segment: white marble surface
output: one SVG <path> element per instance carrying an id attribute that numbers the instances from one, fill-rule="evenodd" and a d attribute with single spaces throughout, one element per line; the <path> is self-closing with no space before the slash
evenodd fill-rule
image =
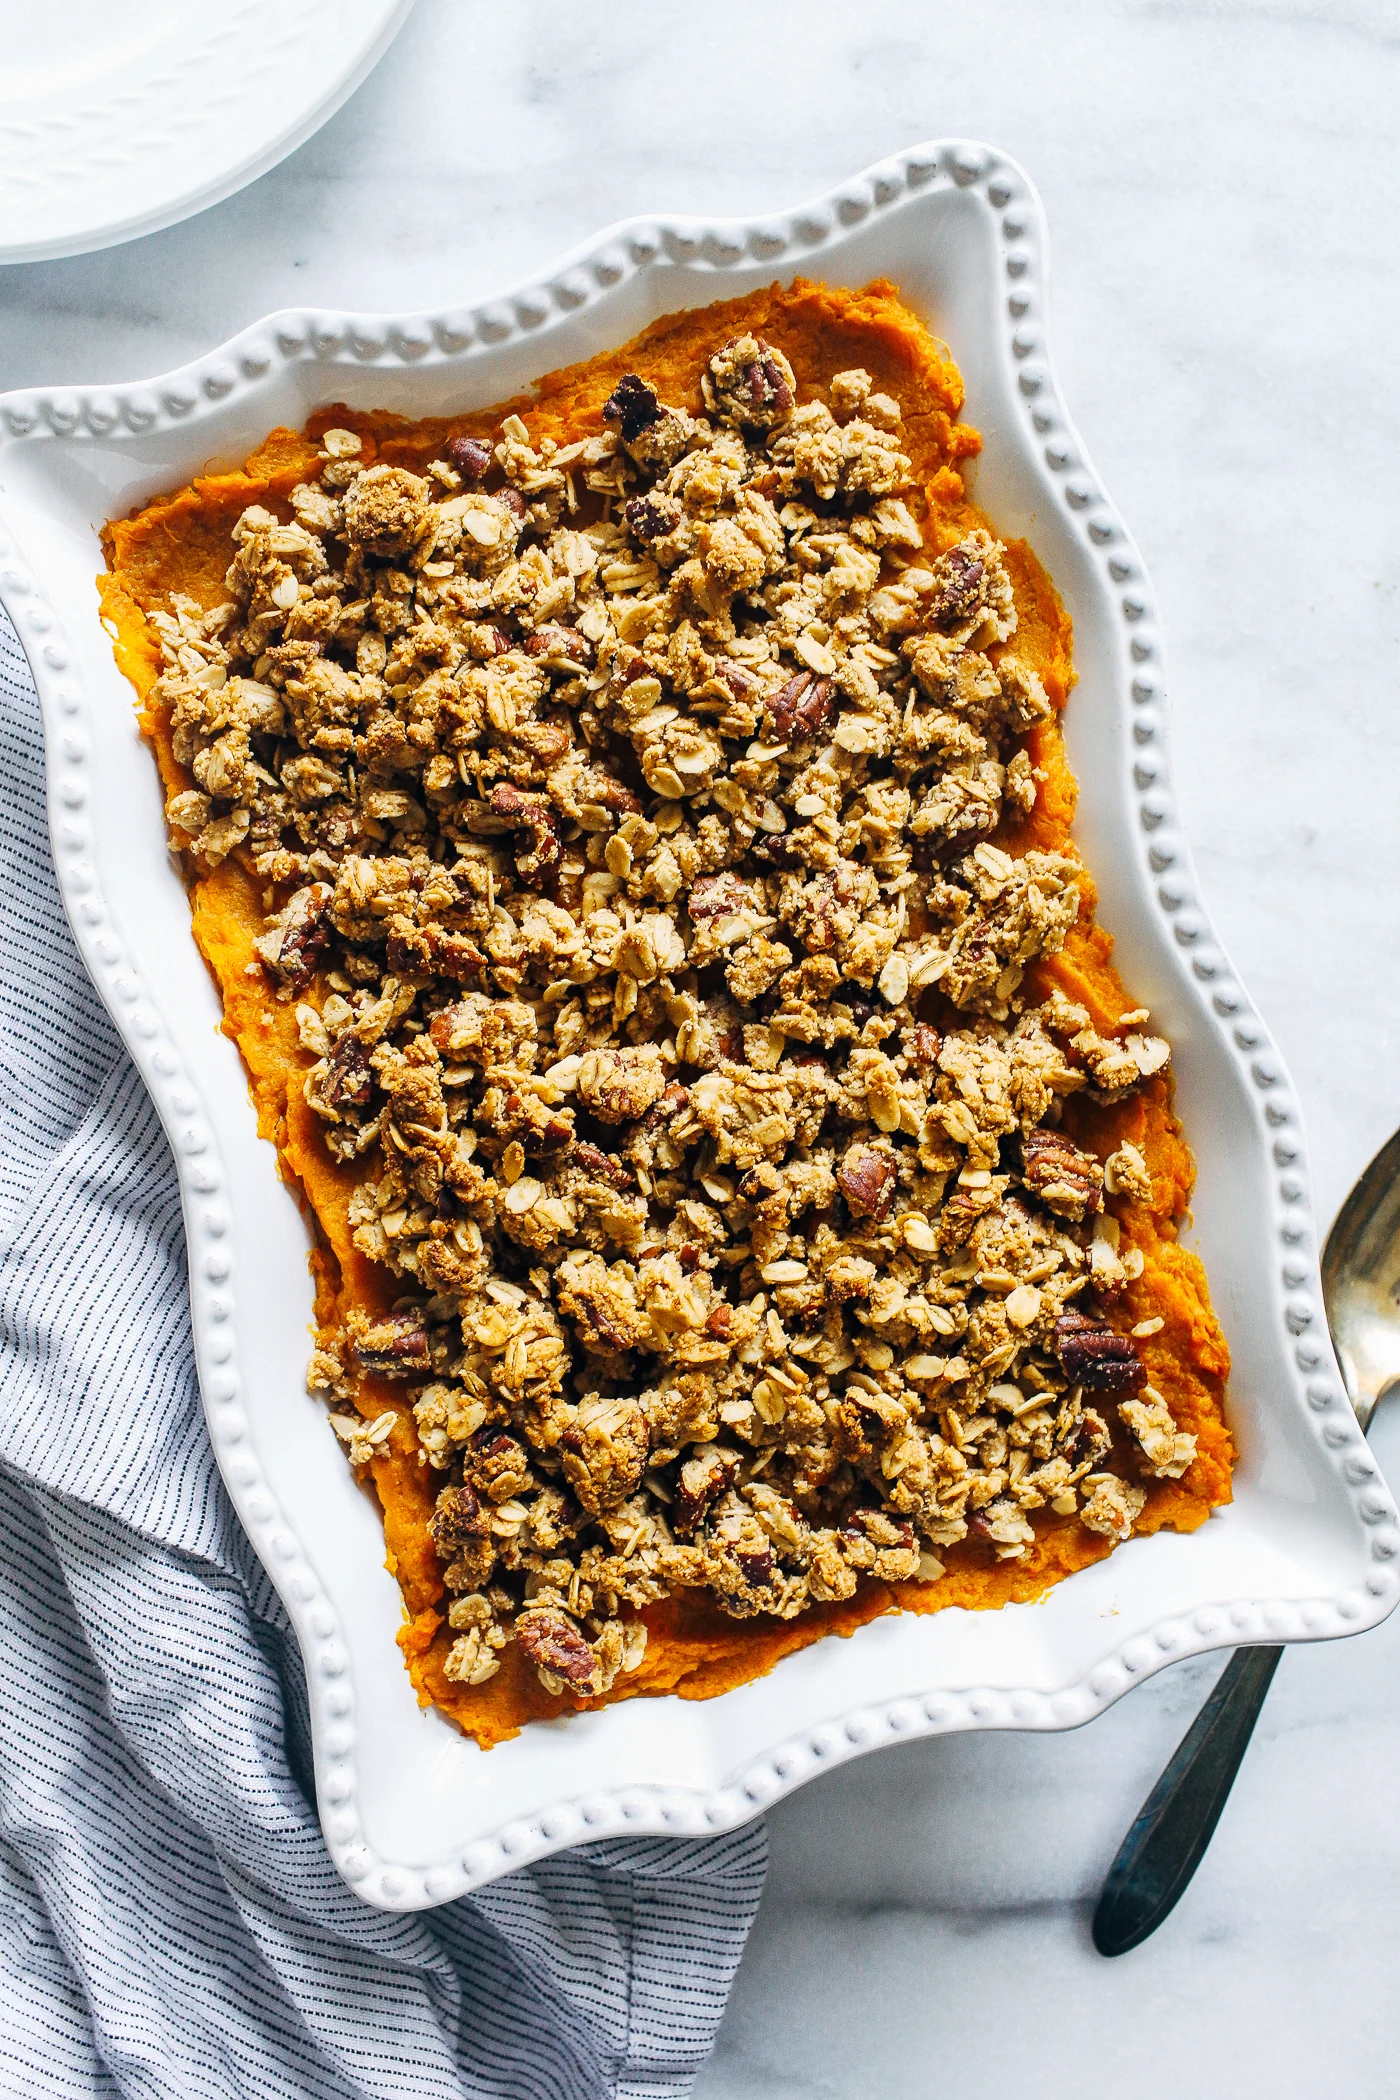
<path id="1" fill-rule="evenodd" d="M 1400 737 L 1396 689 L 1400 650 L 1400 409 L 1391 366 L 1400 329 L 1400 46 L 1392 0 L 1007 0 L 994 9 L 905 0 L 859 10 L 840 0 L 657 0 L 570 11 L 553 0 L 423 0 L 382 67 L 314 141 L 245 193 L 182 227 L 93 257 L 0 272 L 0 386 L 155 373 L 282 303 L 399 307 L 481 295 L 633 209 L 746 210 L 793 201 L 899 147 L 936 134 L 983 136 L 1021 157 L 1046 198 L 1056 258 L 1054 330 L 1065 391 L 1104 479 L 1144 547 L 1169 623 L 1180 791 L 1215 920 L 1289 1059 L 1308 1116 L 1322 1225 L 1400 1114 Z M 975 2087 L 1061 2100 L 1100 2083 L 1158 2100 L 1181 2089 L 1280 2100 L 1358 2085 L 1392 2092 L 1398 2024 L 1385 1987 L 1400 1950 L 1400 1817 L 1382 1781 L 1400 1715 L 1400 1620 L 1356 1642 L 1290 1653 L 1212 1851 L 1181 1909 L 1148 1948 L 1113 1965 L 1092 1954 L 1087 1909 L 1120 1834 L 1213 1678 L 1215 1664 L 1168 1671 L 1076 1737 L 978 1737 L 908 1746 L 836 1772 L 773 1814 L 770 1888 L 702 2094 L 706 2100 L 922 2099 Z M 1400 1425 L 1378 1439 L 1400 1472 Z"/>

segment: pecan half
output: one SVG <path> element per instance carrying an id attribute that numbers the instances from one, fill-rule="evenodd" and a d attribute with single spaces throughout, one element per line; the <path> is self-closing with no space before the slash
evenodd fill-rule
<path id="1" fill-rule="evenodd" d="M 659 419 L 661 411 L 659 400 L 655 390 L 637 374 L 630 371 L 622 376 L 603 407 L 602 413 L 604 421 L 617 425 L 620 436 L 625 443 L 634 439 Z"/>
<path id="2" fill-rule="evenodd" d="M 328 1075 L 322 1093 L 326 1106 L 337 1109 L 365 1107 L 371 1099 L 372 1077 L 368 1051 L 358 1036 L 348 1031 L 340 1036 L 330 1054 Z"/>
<path id="3" fill-rule="evenodd" d="M 672 1525 L 678 1537 L 689 1539 L 695 1535 L 710 1508 L 737 1478 L 741 1461 L 737 1451 L 712 1443 L 696 1447 L 678 1471 L 671 1512 Z"/>
<path id="4" fill-rule="evenodd" d="M 494 455 L 491 445 L 486 440 L 463 436 L 457 436 L 450 439 L 445 449 L 445 458 L 468 485 L 477 485 L 482 481 L 493 465 Z"/>
<path id="5" fill-rule="evenodd" d="M 1096 1157 L 1082 1150 L 1059 1131 L 1039 1128 L 1026 1132 L 1022 1139 L 1022 1177 L 1025 1184 L 1051 1211 L 1077 1221 L 1103 1208 L 1103 1169 Z"/>
<path id="6" fill-rule="evenodd" d="M 593 1651 L 575 1624 L 561 1611 L 549 1608 L 523 1610 L 515 1623 L 515 1636 L 521 1648 L 532 1664 L 571 1686 L 584 1686 L 594 1676 L 596 1658 Z"/>
<path id="7" fill-rule="evenodd" d="M 1106 1321 L 1070 1311 L 1056 1319 L 1055 1349 L 1066 1375 L 1075 1382 L 1094 1388 L 1116 1391 L 1137 1391 L 1146 1382 L 1146 1372 L 1133 1339 L 1114 1330 Z"/>
<path id="8" fill-rule="evenodd" d="M 795 401 L 791 370 L 786 359 L 762 338 L 740 336 L 730 339 L 710 362 L 711 392 L 720 411 L 749 427 L 767 429 L 784 419 L 791 412 Z"/>
<path id="9" fill-rule="evenodd" d="M 470 1485 L 445 1487 L 438 1496 L 429 1529 L 440 1559 L 451 1562 L 470 1541 L 489 1535 L 490 1510 L 484 1511 L 477 1495 Z"/>
<path id="10" fill-rule="evenodd" d="M 781 415 L 788 413 L 795 403 L 792 388 L 769 346 L 760 340 L 760 356 L 746 368 L 745 376 L 750 404 L 754 409 Z"/>
<path id="11" fill-rule="evenodd" d="M 364 1320 L 352 1337 L 352 1350 L 361 1370 L 385 1378 L 408 1378 L 432 1368 L 427 1330 L 419 1314 L 406 1310 L 387 1314 L 373 1320 Z"/>
<path id="12" fill-rule="evenodd" d="M 815 677 L 812 672 L 805 670 L 794 674 L 778 692 L 769 698 L 767 706 L 775 734 L 786 741 L 817 737 L 825 733 L 834 723 L 836 716 L 836 689 L 831 679 Z"/>
<path id="13" fill-rule="evenodd" d="M 576 630 L 554 623 L 547 623 L 531 631 L 524 641 L 524 652 L 532 658 L 559 660 L 586 667 L 593 662 L 593 648 L 585 636 Z"/>
<path id="14" fill-rule="evenodd" d="M 929 609 L 929 617 L 935 626 L 950 627 L 962 623 L 979 603 L 985 570 L 981 560 L 969 554 L 961 547 L 954 547 L 935 567 L 936 592 Z"/>
<path id="15" fill-rule="evenodd" d="M 890 1156 L 862 1144 L 855 1144 L 848 1149 L 837 1171 L 837 1181 L 852 1213 L 878 1221 L 887 1215 L 893 1202 L 898 1169 Z"/>
<path id="16" fill-rule="evenodd" d="M 258 955 L 279 980 L 292 991 L 299 991 L 309 984 L 332 938 L 327 915 L 333 892 L 326 883 L 315 883 L 297 891 L 269 928 L 255 943 Z"/>
<path id="17" fill-rule="evenodd" d="M 488 1424 L 475 1432 L 469 1439 L 463 1454 L 463 1482 L 473 1488 L 479 1496 L 498 1502 L 518 1492 L 529 1483 L 529 1461 L 523 1445 L 503 1429 Z"/>
<path id="18" fill-rule="evenodd" d="M 752 903 L 752 899 L 744 884 L 732 871 L 723 870 L 719 872 L 699 875 L 694 881 L 687 902 L 692 920 L 698 922 L 733 915 Z"/>
<path id="19" fill-rule="evenodd" d="M 570 1162 L 592 1175 L 607 1182 L 616 1189 L 625 1190 L 635 1186 L 635 1178 L 622 1163 L 586 1141 L 579 1141 L 573 1147 L 569 1155 Z"/>

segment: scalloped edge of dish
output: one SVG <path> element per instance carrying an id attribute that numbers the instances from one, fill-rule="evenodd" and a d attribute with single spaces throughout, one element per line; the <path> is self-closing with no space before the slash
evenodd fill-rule
<path id="1" fill-rule="evenodd" d="M 223 1168 L 216 1130 L 107 909 L 92 852 L 84 698 L 58 616 L 0 519 L 0 595 L 30 660 L 45 715 L 51 833 L 62 895 L 85 963 L 153 1095 L 177 1157 L 189 1244 L 192 1316 L 210 1438 L 241 1519 L 286 1602 L 304 1654 L 315 1729 L 318 1801 L 328 1846 L 340 1872 L 368 1902 L 398 1911 L 443 1903 L 528 1862 L 584 1841 L 627 1832 L 687 1835 L 732 1829 L 828 1766 L 895 1740 L 975 1728 L 1060 1729 L 1083 1724 L 1165 1663 L 1226 1646 L 1339 1637 L 1378 1623 L 1400 1600 L 1400 1519 L 1346 1399 L 1321 1313 L 1320 1277 L 1306 1227 L 1276 1273 L 1275 1314 L 1300 1403 L 1354 1510 L 1369 1566 L 1365 1580 L 1327 1597 L 1210 1604 L 1169 1616 L 1103 1655 L 1079 1680 L 1053 1691 L 977 1686 L 865 1704 L 773 1745 L 729 1783 L 711 1791 L 626 1784 L 514 1818 L 427 1867 L 384 1858 L 366 1842 L 356 1807 L 357 1754 L 349 1660 L 336 1610 L 280 1509 L 249 1432 L 232 1332 L 233 1295 Z M 1039 483 L 1065 512 L 1114 590 L 1131 655 L 1136 811 L 1154 877 L 1165 952 L 1207 992 L 1221 1050 L 1248 1084 L 1271 1131 L 1276 1228 L 1289 1246 L 1291 1219 L 1308 1218 L 1310 1193 L 1299 1113 L 1282 1061 L 1223 954 L 1201 902 L 1174 804 L 1166 750 L 1160 621 L 1141 558 L 1093 472 L 1059 395 L 1046 346 L 1044 216 L 1035 190 L 1015 161 L 980 142 L 936 141 L 891 158 L 795 210 L 747 221 L 639 218 L 614 225 L 533 280 L 474 308 L 387 318 L 283 311 L 165 377 L 127 387 L 32 390 L 0 397 L 0 442 L 72 441 L 188 425 L 200 406 L 258 386 L 282 359 L 408 367 L 459 360 L 517 337 L 547 337 L 550 319 L 571 316 L 662 258 L 713 269 L 718 298 L 727 266 L 808 267 L 841 232 L 908 204 L 937 184 L 980 189 L 1000 221 L 1005 327 L 1024 416 L 1019 436 Z"/>

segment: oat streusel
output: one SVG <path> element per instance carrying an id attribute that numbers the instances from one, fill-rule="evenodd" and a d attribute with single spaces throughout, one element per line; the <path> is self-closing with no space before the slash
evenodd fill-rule
<path id="1" fill-rule="evenodd" d="M 1052 709 L 1024 655 L 1005 547 L 980 526 L 943 545 L 913 476 L 900 403 L 858 368 L 814 381 L 758 334 L 713 341 L 693 414 L 629 371 L 608 396 L 597 433 L 560 446 L 511 413 L 488 438 L 452 437 L 423 473 L 371 460 L 354 429 L 331 427 L 284 520 L 255 502 L 232 525 L 226 603 L 156 609 L 172 755 L 188 776 L 166 807 L 173 837 L 203 871 L 235 853 L 266 889 L 250 967 L 296 1012 L 309 1104 L 332 1162 L 359 1177 L 348 1210 L 355 1249 L 394 1280 L 382 1303 L 323 1329 L 311 1372 L 357 1465 L 387 1446 L 403 1410 L 349 1411 L 359 1381 L 404 1392 L 436 1493 L 430 1529 L 450 1597 L 448 1679 L 485 1685 L 515 1642 L 547 1691 L 597 1697 L 643 1660 L 646 1608 L 678 1590 L 704 1590 L 731 1616 L 787 1619 L 881 1582 L 936 1581 L 948 1550 L 972 1537 L 999 1563 L 1022 1559 L 1050 1520 L 1127 1538 L 1153 1481 L 1181 1479 L 1196 1452 L 1112 1311 L 1141 1265 L 1105 1199 L 1151 1196 L 1147 1162 L 1130 1141 L 1101 1159 L 1061 1126 L 1070 1099 L 1123 1103 L 1170 1059 L 1140 1013 L 1111 1035 L 1062 992 L 1030 989 L 1080 915 L 1084 873 L 1071 852 L 995 844 L 1038 798 L 1027 737 Z"/>

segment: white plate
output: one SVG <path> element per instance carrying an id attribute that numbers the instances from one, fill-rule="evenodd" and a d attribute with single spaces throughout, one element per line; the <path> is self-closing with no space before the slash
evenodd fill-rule
<path id="1" fill-rule="evenodd" d="M 340 1870 L 370 1902 L 404 1910 L 440 1902 L 541 1854 L 615 1831 L 702 1832 L 736 1825 L 826 1765 L 903 1736 L 981 1727 L 1063 1728 L 1081 1723 L 1168 1660 L 1240 1642 L 1321 1639 L 1374 1625 L 1400 1597 L 1397 1513 L 1346 1402 L 1324 1325 L 1299 1112 L 1280 1060 L 1211 931 L 1177 820 L 1168 768 L 1161 629 L 1142 564 L 1063 411 L 1046 353 L 1043 213 L 1022 171 L 989 148 L 953 142 L 902 154 L 807 207 L 754 222 L 638 221 L 612 228 L 535 282 L 477 309 L 395 318 L 284 312 L 182 371 L 145 386 L 0 396 L 0 590 L 30 657 L 44 706 L 55 863 L 83 957 L 154 1095 L 179 1165 L 189 1246 L 194 1329 L 209 1430 L 233 1499 L 295 1622 L 308 1669 L 322 1827 Z M 887 273 L 954 349 L 985 444 L 975 492 L 1001 528 L 1030 537 L 1073 613 L 1080 680 L 1067 715 L 1068 749 L 1082 788 L 1078 830 L 1129 985 L 1173 1040 L 1180 1110 L 1199 1159 L 1195 1237 L 1232 1350 L 1231 1421 L 1241 1452 L 1234 1504 L 1194 1534 L 1133 1541 L 1033 1606 L 888 1618 L 785 1660 L 770 1676 L 707 1703 L 645 1698 L 543 1725 L 486 1754 L 416 1702 L 393 1640 L 402 1615 L 377 1519 L 302 1383 L 311 1305 L 302 1222 L 253 1126 L 245 1079 L 189 933 L 187 899 L 166 855 L 156 774 L 96 612 L 99 525 L 214 459 L 238 463 L 269 428 L 334 399 L 424 416 L 498 401 L 547 369 L 623 341 L 660 312 L 741 292 L 795 271 L 853 285 Z"/>
<path id="2" fill-rule="evenodd" d="M 0 79 L 0 265 L 80 254 L 158 230 L 219 201 L 262 174 L 311 136 L 365 78 L 406 18 L 413 0 L 238 0 L 218 7 L 190 0 L 65 0 L 22 36 L 15 25 L 7 35 Z"/>

